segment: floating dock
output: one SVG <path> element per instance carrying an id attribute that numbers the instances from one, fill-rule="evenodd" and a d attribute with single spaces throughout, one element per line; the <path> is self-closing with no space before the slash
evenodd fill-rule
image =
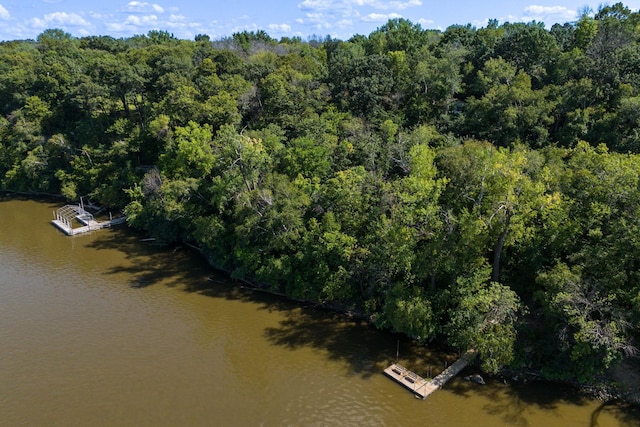
<path id="1" fill-rule="evenodd" d="M 437 376 L 430 381 L 423 378 L 398 364 L 393 364 L 383 371 L 386 375 L 414 393 L 416 397 L 423 399 L 435 391 L 439 389 L 475 359 L 477 352 L 473 350 L 469 350 L 456 361 Z"/>
<path id="2" fill-rule="evenodd" d="M 384 370 L 384 374 L 397 382 L 414 393 L 419 398 L 423 399 L 433 392 L 432 387 L 434 387 L 431 382 L 423 378 L 411 371 L 398 364 L 392 364 L 391 366 Z"/>
<path id="3" fill-rule="evenodd" d="M 93 217 L 93 215 L 88 212 L 80 205 L 67 205 L 54 212 L 54 218 L 52 221 L 53 225 L 67 235 L 70 236 L 81 234 L 123 223 L 127 220 L 125 217 L 112 218 L 107 221 L 96 221 Z M 82 225 L 74 228 L 73 223 L 77 222 Z"/>

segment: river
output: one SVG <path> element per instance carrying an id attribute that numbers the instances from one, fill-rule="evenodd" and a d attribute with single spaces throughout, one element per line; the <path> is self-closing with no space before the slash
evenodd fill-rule
<path id="1" fill-rule="evenodd" d="M 325 311 L 234 286 L 224 275 L 216 274 L 189 248 L 159 248 L 140 241 L 142 237 L 121 226 L 75 237 L 64 236 L 50 224 L 56 202 L 0 198 L 0 425 L 5 426 L 368 426 L 599 426 L 637 426 L 640 422 L 638 411 L 625 405 L 607 405 L 578 396 L 574 391 L 551 384 L 508 385 L 493 379 L 482 387 L 457 378 L 425 400 L 419 400 L 380 373 L 395 360 L 399 342 L 399 362 L 421 374 L 437 373 L 456 356 L 413 345 L 410 341 Z"/>

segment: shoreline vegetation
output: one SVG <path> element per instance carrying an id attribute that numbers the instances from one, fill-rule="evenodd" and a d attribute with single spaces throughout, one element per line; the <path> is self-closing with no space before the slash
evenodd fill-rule
<path id="1" fill-rule="evenodd" d="M 393 19 L 369 35 L 356 35 L 349 40 L 284 38 L 276 41 L 263 31 L 238 33 L 218 41 L 203 35 L 183 41 L 162 30 L 119 40 L 106 36 L 74 37 L 58 29 L 46 30 L 35 39 L 0 42 L 0 190 L 60 196 L 66 200 L 97 204 L 125 214 L 129 225 L 161 243 L 187 242 L 205 253 L 214 268 L 271 292 L 365 316 L 379 328 L 405 334 L 420 343 L 440 342 L 459 351 L 478 349 L 480 368 L 487 373 L 532 372 L 547 380 L 576 384 L 596 384 L 604 377 L 637 393 L 639 384 L 624 386 L 615 370 L 630 367 L 636 378 L 640 314 L 640 14 L 619 3 L 583 13 L 577 21 L 547 28 L 539 22 L 452 26 L 443 31 L 427 29 L 403 19 Z"/>
<path id="2" fill-rule="evenodd" d="M 581 383 L 574 381 L 555 381 L 561 384 L 575 388 L 586 397 L 606 402 L 618 401 L 640 406 L 640 361 L 619 367 L 620 369 L 610 368 L 611 372 L 602 374 L 594 383 Z M 347 307 L 294 298 L 283 293 L 275 291 L 266 286 L 257 284 L 245 279 L 231 278 L 231 271 L 221 270 L 215 267 L 216 263 L 211 261 L 210 256 L 202 252 L 202 249 L 190 243 L 182 241 L 175 244 L 183 245 L 196 252 L 199 257 L 203 258 L 212 269 L 226 275 L 230 281 L 234 282 L 240 287 L 255 292 L 264 292 L 270 295 L 277 296 L 302 305 L 310 305 L 315 308 L 342 315 L 346 319 L 364 321 L 375 327 L 375 319 L 363 312 L 355 312 Z M 551 381 L 544 378 L 541 372 L 525 368 L 519 369 L 504 368 L 491 375 L 511 384 L 520 384 L 538 381 Z M 13 199 L 17 197 L 24 197 L 30 200 L 66 200 L 60 195 L 38 192 L 18 192 L 4 189 L 1 197 Z M 446 342 L 439 342 L 443 349 L 448 346 Z M 141 243 L 147 243 L 151 239 L 142 239 Z M 215 286 L 215 281 L 210 279 L 211 285 Z M 629 370 L 637 373 L 629 376 Z"/>

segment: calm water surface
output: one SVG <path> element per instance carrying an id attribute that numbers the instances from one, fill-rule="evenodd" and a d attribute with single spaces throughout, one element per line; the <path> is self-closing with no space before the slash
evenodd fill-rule
<path id="1" fill-rule="evenodd" d="M 397 337 L 319 310 L 301 306 L 256 292 L 235 289 L 223 276 L 217 276 L 190 250 L 157 248 L 140 242 L 140 238 L 123 227 L 75 237 L 65 237 L 49 223 L 56 203 L 0 198 L 0 426 L 287 426 L 353 425 L 364 426 L 638 426 L 638 411 L 622 405 L 607 405 L 578 397 L 574 392 L 551 385 L 511 386 L 496 382 L 480 387 L 457 379 L 422 402 L 380 373 L 396 356 Z M 456 356 L 430 351 L 400 340 L 400 363 L 422 374 L 437 373 Z"/>

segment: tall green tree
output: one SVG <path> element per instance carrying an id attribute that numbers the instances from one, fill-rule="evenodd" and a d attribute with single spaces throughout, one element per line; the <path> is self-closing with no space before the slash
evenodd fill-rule
<path id="1" fill-rule="evenodd" d="M 514 357 L 514 348 L 516 341 L 516 324 L 519 313 L 523 311 L 523 307 L 517 295 L 508 287 L 495 282 L 489 282 L 490 266 L 481 266 L 458 278 L 455 288 L 452 292 L 453 307 L 451 317 L 446 328 L 450 343 L 462 351 L 473 349 L 479 352 L 482 360 L 482 367 L 486 372 L 497 373 L 500 368 L 511 363 Z"/>

